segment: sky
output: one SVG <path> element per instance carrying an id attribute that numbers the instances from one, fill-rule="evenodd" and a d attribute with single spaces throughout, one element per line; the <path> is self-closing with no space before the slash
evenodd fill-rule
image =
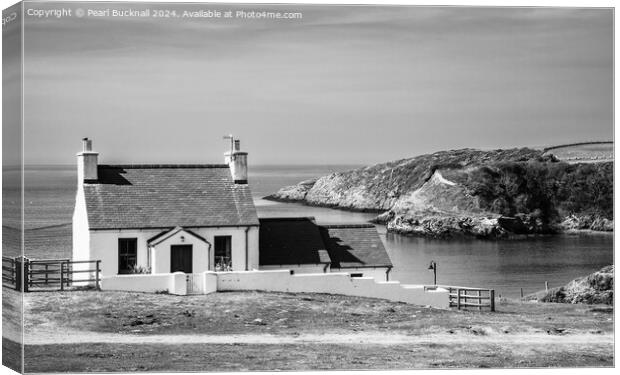
<path id="1" fill-rule="evenodd" d="M 613 15 L 610 9 L 410 7 L 188 4 L 87 4 L 81 6 L 86 10 L 119 9 L 202 10 L 260 10 L 302 13 L 303 18 L 283 20 L 180 18 L 75 17 L 43 18 L 26 15 L 24 42 L 24 151 L 26 164 L 72 164 L 81 146 L 81 137 L 90 137 L 102 163 L 221 163 L 228 143 L 221 138 L 228 133 L 240 139 L 251 164 L 371 164 L 442 150 L 465 148 L 498 148 L 553 145 L 578 141 L 613 140 Z M 56 9 L 58 4 L 27 4 L 25 9 Z M 76 4 L 64 4 L 75 12 Z"/>

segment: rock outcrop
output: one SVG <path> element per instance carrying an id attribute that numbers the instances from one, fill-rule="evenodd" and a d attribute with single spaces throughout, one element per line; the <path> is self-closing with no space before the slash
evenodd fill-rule
<path id="1" fill-rule="evenodd" d="M 603 267 L 602 269 L 587 276 L 573 280 L 566 285 L 558 288 L 553 288 L 547 291 L 543 291 L 524 297 L 527 300 L 537 300 L 541 302 L 574 303 L 597 304 L 613 304 L 614 272 L 614 265 Z"/>
<path id="2" fill-rule="evenodd" d="M 468 149 L 440 152 L 332 174 L 281 189 L 266 199 L 302 202 L 306 204 L 350 210 L 378 212 L 376 222 L 386 224 L 389 231 L 405 234 L 432 236 L 471 235 L 481 237 L 502 237 L 518 234 L 552 233 L 565 229 L 613 230 L 613 214 L 608 206 L 613 200 L 613 165 L 593 166 L 570 165 L 560 162 L 552 155 L 545 155 L 540 151 L 522 148 L 517 149 L 485 151 Z M 598 194 L 592 198 L 588 194 Z"/>
<path id="3" fill-rule="evenodd" d="M 562 229 L 567 230 L 588 230 L 610 232 L 614 231 L 614 221 L 606 218 L 598 217 L 594 215 L 586 215 L 580 216 L 574 215 L 570 215 L 565 217 L 559 225 Z"/>

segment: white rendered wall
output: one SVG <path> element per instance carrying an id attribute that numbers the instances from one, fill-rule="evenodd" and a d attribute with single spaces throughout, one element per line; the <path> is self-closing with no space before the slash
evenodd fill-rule
<path id="1" fill-rule="evenodd" d="M 371 277 L 378 281 L 386 281 L 386 273 L 388 269 L 387 267 L 361 267 L 359 268 L 342 268 L 340 269 L 336 268 L 332 268 L 331 271 L 336 273 L 340 272 L 353 273 L 361 273 L 365 277 Z"/>
<path id="2" fill-rule="evenodd" d="M 217 274 L 214 272 L 204 272 L 203 275 L 204 279 L 203 280 L 203 286 L 202 291 L 203 289 L 204 294 L 209 294 L 217 291 Z"/>
<path id="3" fill-rule="evenodd" d="M 300 274 L 290 275 L 289 271 L 283 270 L 281 271 L 258 271 L 217 273 L 218 279 L 217 291 L 262 290 L 266 291 L 287 292 L 326 293 L 385 299 L 398 302 L 402 302 L 420 305 L 428 305 L 433 307 L 445 309 L 449 308 L 449 291 L 441 288 L 435 290 L 425 291 L 423 285 L 402 285 L 396 281 L 389 282 L 381 281 L 377 282 L 372 278 L 352 278 L 346 273 Z"/>
<path id="4" fill-rule="evenodd" d="M 231 152 L 225 153 L 225 161 L 229 166 L 229 167 L 233 181 L 248 181 L 247 153 L 243 152 L 239 152 L 235 151 L 234 153 L 230 154 Z"/>
<path id="5" fill-rule="evenodd" d="M 135 274 L 133 275 L 123 275 L 107 276 L 102 278 L 101 285 L 101 290 L 116 290 L 142 292 L 161 292 L 165 291 L 169 292 L 174 289 L 174 274 L 161 274 L 157 275 L 143 274 Z"/>
<path id="6" fill-rule="evenodd" d="M 206 239 L 209 243 L 214 244 L 214 236 L 231 236 L 231 256 L 233 271 L 239 271 L 246 270 L 246 229 L 249 228 L 247 235 L 248 237 L 248 270 L 258 269 L 258 235 L 259 231 L 257 226 L 255 227 L 226 227 L 210 228 L 187 228 Z M 212 247 L 212 256 L 216 252 Z M 213 258 L 211 264 L 214 264 Z"/>
<path id="7" fill-rule="evenodd" d="M 248 257 L 248 263 L 247 270 L 259 270 L 259 226 L 254 227 L 250 227 L 248 234 L 248 246 L 249 244 L 248 252 L 249 256 Z"/>
<path id="8" fill-rule="evenodd" d="M 325 264 L 305 264 L 303 265 L 263 265 L 258 268 L 261 270 L 292 270 L 296 274 L 313 273 L 313 274 L 317 273 L 321 273 L 330 272 L 329 265 L 327 265 L 327 269 Z"/>
<path id="9" fill-rule="evenodd" d="M 90 230 L 90 255 L 89 260 L 101 260 L 102 276 L 118 275 L 118 238 L 137 238 L 137 266 L 148 267 L 148 253 L 147 240 L 164 231 L 159 229 L 135 230 Z M 245 244 L 246 228 L 250 228 L 248 232 L 248 270 L 258 269 L 258 227 L 219 227 L 217 228 L 186 228 L 206 239 L 209 243 L 214 244 L 214 236 L 231 236 L 231 254 L 233 266 L 233 270 L 245 270 L 245 255 L 246 249 Z M 152 260 L 159 272 L 170 272 L 169 264 L 170 260 L 169 246 L 173 244 L 181 245 L 188 242 L 181 242 L 178 236 L 179 242 L 168 242 L 168 252 L 152 252 L 157 258 Z M 193 250 L 194 254 L 203 254 L 204 258 L 198 260 L 193 258 L 194 267 L 208 263 L 211 268 L 214 263 L 214 248 L 212 247 L 210 253 L 211 260 L 208 262 L 205 251 L 200 252 Z M 185 235 L 186 241 L 190 239 L 189 235 Z M 196 273 L 203 269 L 195 268 Z M 168 269 L 164 270 L 167 262 Z M 195 241 L 193 236 L 190 241 Z"/>
<path id="10" fill-rule="evenodd" d="M 291 275 L 289 270 L 271 271 L 205 272 L 201 274 L 203 278 L 203 293 L 207 294 L 216 291 L 242 291 L 255 290 L 298 293 L 323 293 L 375 298 L 445 309 L 449 308 L 449 291 L 442 288 L 426 291 L 422 285 L 403 285 L 396 281 L 387 282 L 365 277 L 359 278 L 352 278 L 346 273 L 297 274 Z M 102 290 L 116 290 L 150 292 L 166 290 L 171 294 L 183 295 L 187 294 L 187 287 L 186 274 L 179 272 L 172 274 L 126 275 L 107 276 L 102 279 Z"/>
<path id="11" fill-rule="evenodd" d="M 73 214 L 72 225 L 72 261 L 92 260 L 89 247 L 90 241 L 90 236 L 88 228 L 88 223 L 85 199 L 82 184 L 79 184 L 76 196 L 76 201 Z M 92 277 L 87 273 L 76 273 L 72 275 L 74 281 L 89 279 Z M 92 268 L 89 264 L 75 264 L 73 267 L 74 270 L 84 270 Z"/>
<path id="12" fill-rule="evenodd" d="M 96 260 L 101 260 L 101 272 L 102 276 L 112 276 L 118 274 L 118 238 L 137 238 L 137 266 L 148 267 L 147 258 L 147 240 L 152 237 L 162 232 L 162 230 L 113 230 L 99 231 L 90 231 L 91 238 L 90 242 L 91 252 L 91 259 Z"/>
<path id="13" fill-rule="evenodd" d="M 82 184 L 84 180 L 96 180 L 98 177 L 98 153 L 85 151 L 77 154 L 78 174 L 78 184 Z"/>
<path id="14" fill-rule="evenodd" d="M 175 273 L 161 274 L 143 274 L 123 275 L 107 276 L 102 278 L 101 283 L 101 290 L 108 290 L 140 292 L 148 292 L 152 293 L 159 292 L 166 292 L 177 295 L 187 295 L 186 273 L 178 272 Z M 216 283 L 212 276 L 204 279 L 211 283 L 204 289 L 206 294 L 214 291 Z"/>

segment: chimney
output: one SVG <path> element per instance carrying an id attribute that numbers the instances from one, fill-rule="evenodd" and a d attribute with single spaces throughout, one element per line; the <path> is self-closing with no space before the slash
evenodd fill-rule
<path id="1" fill-rule="evenodd" d="M 78 183 L 93 181 L 96 181 L 98 178 L 98 153 L 92 151 L 92 141 L 87 138 L 82 138 L 83 146 L 83 150 L 77 154 L 78 176 Z"/>
<path id="2" fill-rule="evenodd" d="M 240 151 L 240 140 L 231 139 L 232 142 L 231 147 L 231 151 L 225 153 L 225 162 L 229 165 L 231 173 L 233 179 L 236 184 L 247 184 L 247 152 Z"/>

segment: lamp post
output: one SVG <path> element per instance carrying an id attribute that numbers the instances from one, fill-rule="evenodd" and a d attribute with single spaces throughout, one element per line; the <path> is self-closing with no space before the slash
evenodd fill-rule
<path id="1" fill-rule="evenodd" d="M 432 260 L 429 265 L 428 270 L 432 270 L 434 274 L 434 285 L 437 285 L 437 264 L 436 262 Z"/>

